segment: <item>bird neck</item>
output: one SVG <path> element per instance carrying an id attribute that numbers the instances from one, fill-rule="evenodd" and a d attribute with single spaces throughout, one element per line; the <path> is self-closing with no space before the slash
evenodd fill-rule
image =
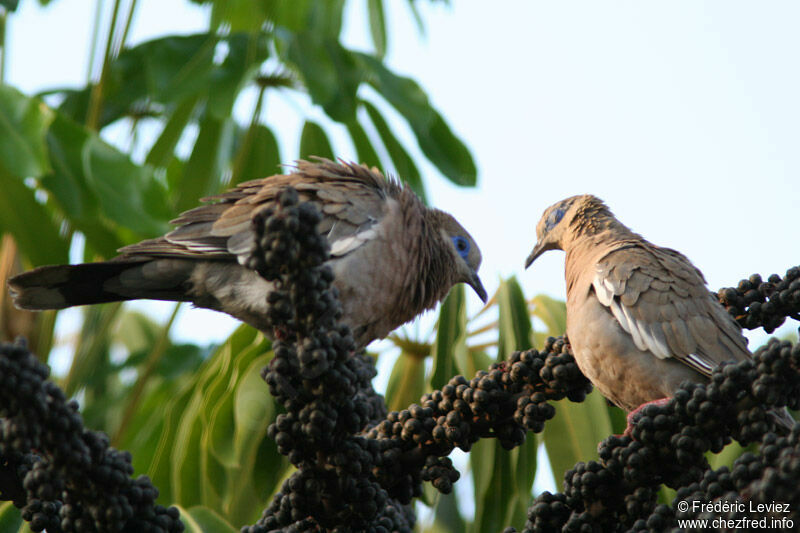
<path id="1" fill-rule="evenodd" d="M 585 288 L 581 285 L 587 282 L 585 271 L 585 265 L 593 265 L 614 248 L 632 243 L 646 242 L 641 236 L 635 233 L 619 221 L 605 207 L 605 211 L 591 212 L 592 216 L 576 217 L 572 220 L 568 241 L 563 243 L 563 248 L 566 253 L 565 274 L 568 295 L 582 293 Z"/>
<path id="2" fill-rule="evenodd" d="M 418 273 L 408 272 L 413 276 L 409 281 L 408 288 L 409 306 L 417 313 L 434 307 L 438 301 L 444 297 L 451 286 L 455 283 L 454 276 L 456 269 L 456 263 L 450 250 L 450 244 L 441 227 L 441 222 L 437 219 L 432 210 L 423 207 L 425 215 L 418 219 L 422 221 L 419 239 L 411 248 L 416 250 L 415 264 L 419 267 Z"/>
<path id="3" fill-rule="evenodd" d="M 604 204 L 591 204 L 581 207 L 571 221 L 569 230 L 566 234 L 567 242 L 563 243 L 563 247 L 567 253 L 571 247 L 598 246 L 612 242 L 631 239 L 640 240 L 641 236 L 635 233 L 617 219 Z"/>
<path id="4" fill-rule="evenodd" d="M 402 224 L 390 224 L 396 232 L 391 240 L 397 245 L 394 247 L 395 267 L 402 273 L 397 293 L 399 297 L 395 304 L 396 318 L 403 322 L 407 321 L 424 311 L 433 308 L 455 282 L 456 265 L 453 257 L 449 250 L 449 243 L 442 234 L 440 221 L 436 219 L 434 211 L 426 208 L 411 191 L 404 191 L 396 198 L 399 209 L 396 213 L 402 218 Z"/>

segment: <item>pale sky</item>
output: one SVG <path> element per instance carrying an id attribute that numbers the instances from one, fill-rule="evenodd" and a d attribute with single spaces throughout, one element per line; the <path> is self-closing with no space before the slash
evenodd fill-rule
<path id="1" fill-rule="evenodd" d="M 788 0 L 759 3 L 739 1 L 498 1 L 454 0 L 450 7 L 419 2 L 428 32 L 421 38 L 404 2 L 389 2 L 390 45 L 387 63 L 396 71 L 416 79 L 474 155 L 479 171 L 479 188 L 463 189 L 450 185 L 427 163 L 421 164 L 432 203 L 454 214 L 473 235 L 483 251 L 482 279 L 491 294 L 501 276 L 517 275 L 528 295 L 540 292 L 564 298 L 563 254 L 551 251 L 526 272 L 522 265 L 535 240 L 534 226 L 545 207 L 567 196 L 590 192 L 604 199 L 623 222 L 652 241 L 684 252 L 705 274 L 713 290 L 753 273 L 781 273 L 800 262 L 797 232 L 800 192 L 800 72 L 798 68 L 800 4 Z M 94 1 L 56 0 L 47 9 L 27 0 L 9 20 L 7 82 L 28 93 L 62 85 L 75 86 L 84 83 Z M 184 0 L 142 0 L 131 32 L 131 44 L 167 33 L 196 31 L 204 27 L 208 11 Z M 266 120 L 280 126 L 284 160 L 295 158 L 305 99 L 268 98 Z M 236 324 L 222 314 L 185 310 L 177 326 L 177 337 L 198 342 L 222 340 Z M 368 49 L 367 27 L 362 15 L 366 1 L 350 0 L 344 40 L 351 46 Z M 356 156 L 345 137 L 334 137 L 335 149 L 346 160 Z M 395 120 L 405 142 L 419 153 L 406 126 Z M 150 305 L 143 308 L 163 317 L 170 308 Z M 246 98 L 237 108 L 243 118 L 250 107 Z M 470 306 L 478 309 L 478 298 L 470 295 Z M 307 115 L 321 121 L 319 109 Z"/>

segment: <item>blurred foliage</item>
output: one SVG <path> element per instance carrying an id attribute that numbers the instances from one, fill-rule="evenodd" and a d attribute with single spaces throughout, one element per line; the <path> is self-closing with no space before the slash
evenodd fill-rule
<path id="1" fill-rule="evenodd" d="M 190 0 L 209 11 L 208 31 L 192 35 L 168 35 L 130 46 L 126 42 L 138 2 L 98 1 L 90 63 L 95 74 L 80 88 L 53 88 L 34 96 L 0 83 L 0 281 L 37 265 L 68 262 L 70 251 L 87 261 L 112 257 L 118 247 L 163 233 L 175 214 L 236 183 L 278 172 L 280 163 L 311 155 L 334 157 L 331 125 L 341 125 L 360 162 L 395 171 L 424 199 L 425 189 L 415 152 L 397 136 L 397 116 L 406 122 L 420 151 L 447 179 L 460 186 L 474 186 L 477 172 L 471 155 L 415 80 L 394 73 L 383 61 L 390 44 L 384 0 L 352 0 L 357 9 L 365 9 L 373 52 L 350 50 L 341 41 L 344 0 Z M 292 468 L 265 433 L 278 410 L 258 372 L 271 359 L 270 342 L 244 325 L 216 348 L 174 342 L 169 332 L 180 307 L 162 324 L 116 303 L 83 309 L 78 333 L 68 340 L 72 366 L 59 380 L 68 394 L 78 397 L 88 426 L 111 434 L 114 446 L 133 452 L 135 472 L 149 475 L 160 490 L 160 502 L 180 506 L 188 532 L 226 532 L 254 522 Z M 549 465 L 537 465 L 537 451 L 544 445 L 557 484 L 570 465 L 596 457 L 596 444 L 613 430 L 620 433 L 624 418 L 595 392 L 582 404 L 561 403 L 542 435 L 507 453 L 491 440 L 480 441 L 471 452 L 461 484 L 472 482 L 474 497 L 468 503 L 426 487 L 424 502 L 432 509 L 420 532 L 497 531 L 508 525 L 522 526 L 536 474 Z M 385 395 L 390 409 L 402 409 L 458 373 L 470 376 L 511 352 L 536 346 L 565 330 L 565 304 L 542 295 L 527 300 L 515 279 L 503 280 L 487 308 L 468 318 L 464 286 L 455 288 L 443 304 L 431 340 L 391 337 L 397 349 L 380 357 L 396 356 Z M 14 309 L 4 290 L 0 295 L 0 333 L 5 341 L 23 334 L 45 361 L 52 345 L 55 312 L 32 314 Z M 263 103 L 273 94 L 310 102 L 325 113 L 323 123 L 309 106 L 297 110 L 302 125 L 297 153 L 280 144 L 280 125 L 266 122 Z M 28 531 L 10 502 L 0 506 L 0 533 Z M 0 1 L 0 18 L 13 20 L 18 1 Z M 419 0 L 407 0 L 411 15 L 423 30 Z M 19 53 L 1 32 L 3 57 Z M 234 109 L 250 105 L 247 120 L 234 118 Z"/>

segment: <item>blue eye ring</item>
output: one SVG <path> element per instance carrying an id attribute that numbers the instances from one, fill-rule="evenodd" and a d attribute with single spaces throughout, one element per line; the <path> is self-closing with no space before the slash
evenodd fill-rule
<path id="1" fill-rule="evenodd" d="M 550 213 L 546 222 L 546 228 L 548 232 L 559 223 L 562 219 L 565 213 L 564 209 L 558 208 Z"/>
<path id="2" fill-rule="evenodd" d="M 462 258 L 467 259 L 470 249 L 470 244 L 468 240 L 462 236 L 453 236 L 452 240 L 456 250 Z"/>

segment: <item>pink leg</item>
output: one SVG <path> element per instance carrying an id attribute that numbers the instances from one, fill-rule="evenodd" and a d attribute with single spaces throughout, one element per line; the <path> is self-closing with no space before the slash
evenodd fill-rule
<path id="1" fill-rule="evenodd" d="M 633 424 L 633 417 L 638 413 L 644 408 L 649 405 L 664 405 L 672 399 L 668 397 L 663 398 L 644 403 L 629 413 L 628 414 L 626 419 L 627 421 L 627 425 L 625 430 L 623 434 L 625 436 L 629 436 L 632 434 Z"/>

